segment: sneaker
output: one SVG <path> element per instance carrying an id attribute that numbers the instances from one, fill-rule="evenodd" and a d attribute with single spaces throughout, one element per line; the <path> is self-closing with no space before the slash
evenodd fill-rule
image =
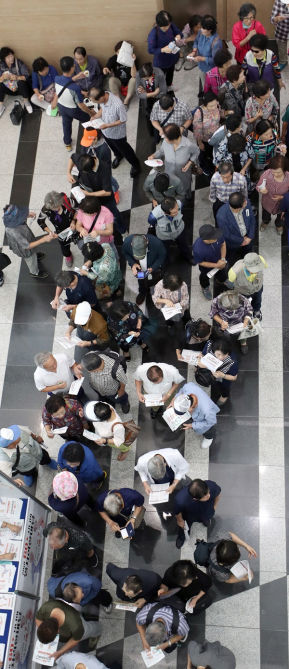
<path id="1" fill-rule="evenodd" d="M 115 534 L 115 538 L 121 538 L 121 532 L 120 531 L 116 531 Z"/>
<path id="2" fill-rule="evenodd" d="M 223 281 L 223 285 L 226 286 L 229 290 L 233 290 L 234 288 L 234 283 L 228 280 L 227 279 L 224 283 Z"/>
<path id="3" fill-rule="evenodd" d="M 65 260 L 67 268 L 71 268 L 73 264 L 73 257 L 72 255 L 70 256 L 65 258 Z"/>
<path id="4" fill-rule="evenodd" d="M 147 296 L 144 295 L 139 293 L 136 298 L 136 303 L 138 306 L 144 302 L 145 301 L 145 297 Z"/>
<path id="5" fill-rule="evenodd" d="M 131 165 L 130 173 L 130 177 L 132 178 L 136 178 L 139 174 L 141 170 L 140 166 L 140 162 L 138 161 L 139 162 L 132 166 Z"/>
<path id="6" fill-rule="evenodd" d="M 72 144 L 70 143 L 69 145 L 65 145 L 64 143 L 64 145 L 67 150 L 68 151 L 72 151 Z"/>
<path id="7" fill-rule="evenodd" d="M 175 71 L 179 71 L 181 70 L 183 65 L 185 61 L 184 56 L 180 56 L 179 60 L 178 61 L 175 66 Z"/>
<path id="8" fill-rule="evenodd" d="M 118 190 L 114 192 L 114 197 L 116 204 L 119 204 L 120 200 L 120 197 L 119 190 Z"/>
<path id="9" fill-rule="evenodd" d="M 33 113 L 33 109 L 30 103 L 28 102 L 24 102 L 24 105 L 28 113 L 31 114 Z"/>
<path id="10" fill-rule="evenodd" d="M 100 635 L 96 637 L 90 637 L 88 641 L 88 647 L 91 649 L 93 649 L 97 647 L 98 641 L 100 637 Z"/>
<path id="11" fill-rule="evenodd" d="M 202 290 L 204 297 L 208 300 L 212 300 L 212 293 L 210 287 L 206 287 L 208 288 L 202 288 Z"/>
<path id="12" fill-rule="evenodd" d="M 247 355 L 249 350 L 248 345 L 246 342 L 245 344 L 241 344 L 240 346 L 241 352 L 243 355 Z"/>
<path id="13" fill-rule="evenodd" d="M 258 318 L 260 322 L 261 320 L 262 322 L 262 315 L 261 308 L 260 310 L 253 313 L 253 318 Z"/>
<path id="14" fill-rule="evenodd" d="M 0 287 L 3 286 L 4 282 L 4 277 L 1 277 L 0 280 Z"/>
<path id="15" fill-rule="evenodd" d="M 6 106 L 2 105 L 0 107 L 0 119 L 4 113 L 5 109 L 5 107 Z"/>
<path id="16" fill-rule="evenodd" d="M 161 407 L 157 408 L 157 410 L 154 410 L 152 407 L 150 410 L 150 416 L 153 421 L 157 416 L 158 413 L 160 409 L 160 408 Z"/>
<path id="17" fill-rule="evenodd" d="M 204 437 L 202 441 L 201 446 L 202 449 L 206 449 L 210 447 L 212 443 L 213 439 L 208 439 Z"/>
<path id="18" fill-rule="evenodd" d="M 179 550 L 183 546 L 186 540 L 185 534 L 183 531 L 182 535 L 178 535 L 176 541 L 176 546 Z"/>
<path id="19" fill-rule="evenodd" d="M 39 271 L 39 273 L 37 274 L 30 273 L 31 276 L 35 278 L 42 279 L 43 279 L 49 276 L 49 273 L 46 271 Z"/>
<path id="20" fill-rule="evenodd" d="M 129 413 L 130 409 L 130 404 L 128 401 L 127 403 L 122 406 L 121 405 L 122 411 L 125 414 Z"/>
<path id="21" fill-rule="evenodd" d="M 201 521 L 202 523 L 205 527 L 209 527 L 210 526 L 212 521 L 210 520 L 212 519 L 206 520 L 208 519 Z"/>
<path id="22" fill-rule="evenodd" d="M 109 615 L 110 614 L 112 613 L 113 607 L 113 602 L 111 602 L 108 607 L 103 606 L 103 609 L 105 613 Z"/>

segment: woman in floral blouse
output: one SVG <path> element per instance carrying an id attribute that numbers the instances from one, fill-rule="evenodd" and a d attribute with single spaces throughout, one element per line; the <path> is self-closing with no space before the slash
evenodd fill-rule
<path id="1" fill-rule="evenodd" d="M 272 215 L 277 214 L 275 221 L 275 223 L 277 234 L 282 235 L 283 229 L 280 206 L 284 196 L 289 190 L 289 163 L 288 158 L 279 154 L 272 158 L 269 164 L 269 168 L 262 175 L 257 183 L 256 190 L 259 191 L 262 196 L 262 222 L 260 228 L 261 232 L 265 230 L 270 222 Z"/>
<path id="2" fill-rule="evenodd" d="M 107 325 L 109 330 L 121 348 L 128 362 L 130 359 L 129 349 L 136 344 L 140 346 L 147 353 L 149 349 L 148 346 L 143 342 L 146 335 L 142 330 L 143 325 L 148 321 L 148 319 L 137 305 L 128 301 L 119 301 L 113 303 L 108 314 Z"/>
<path id="3" fill-rule="evenodd" d="M 245 118 L 248 125 L 247 131 L 252 132 L 255 128 L 258 121 L 262 119 L 265 120 L 269 119 L 275 127 L 277 123 L 277 117 L 279 109 L 279 106 L 273 92 L 271 91 L 269 83 L 265 80 L 260 79 L 252 87 L 252 96 L 247 100 L 245 110 Z"/>
<path id="4" fill-rule="evenodd" d="M 242 323 L 245 328 L 248 323 L 249 319 L 253 317 L 253 309 L 249 300 L 245 297 L 233 291 L 227 291 L 220 294 L 218 297 L 214 298 L 211 307 L 210 316 L 221 328 L 224 332 L 229 326 Z M 247 340 L 240 341 L 242 353 L 246 354 L 248 350 Z"/>
<path id="5" fill-rule="evenodd" d="M 182 309 L 182 314 L 179 315 L 185 325 L 191 318 L 189 308 L 189 294 L 187 285 L 179 275 L 171 273 L 165 275 L 163 279 L 156 284 L 154 288 L 154 294 L 152 295 L 152 299 L 156 307 L 160 309 L 166 306 L 171 307 L 180 302 Z M 173 335 L 174 329 L 174 319 L 169 319 L 165 322 L 168 325 L 169 333 Z"/>
<path id="6" fill-rule="evenodd" d="M 82 431 L 89 428 L 87 421 L 83 416 L 81 403 L 60 393 L 59 394 L 55 394 L 48 398 L 42 411 L 42 419 L 47 436 L 52 439 L 54 436 L 53 429 L 67 427 L 66 432 L 60 436 L 66 440 L 72 438 L 77 441 L 81 438 L 81 441 L 83 441 Z"/>
<path id="7" fill-rule="evenodd" d="M 204 173 L 208 176 L 213 173 L 212 160 L 213 152 L 213 148 L 208 142 L 214 133 L 220 126 L 220 111 L 217 96 L 210 91 L 204 94 L 204 102 L 202 106 L 196 109 L 193 120 L 193 133 L 198 145 L 200 149 L 200 154 L 199 161 Z"/>
<path id="8" fill-rule="evenodd" d="M 97 284 L 95 286 L 107 285 L 112 294 L 116 291 L 122 278 L 122 274 L 114 251 L 108 243 L 100 244 L 97 242 L 89 242 L 83 246 L 82 252 L 86 261 L 84 265 L 88 268 L 79 270 L 79 274 L 86 276 Z"/>

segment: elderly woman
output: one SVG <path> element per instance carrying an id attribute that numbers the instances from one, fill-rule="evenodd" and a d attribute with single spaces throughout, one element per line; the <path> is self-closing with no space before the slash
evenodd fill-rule
<path id="1" fill-rule="evenodd" d="M 102 244 L 96 242 L 89 242 L 84 245 L 82 252 L 86 262 L 83 267 L 79 272 L 80 275 L 85 276 L 95 282 L 96 293 L 99 299 L 104 296 L 109 296 L 116 291 L 119 296 L 122 292 L 117 290 L 122 278 L 122 274 L 115 253 L 110 244 L 106 243 Z"/>
<path id="2" fill-rule="evenodd" d="M 47 435 L 50 439 L 54 438 L 55 434 L 53 430 L 65 427 L 67 428 L 65 433 L 61 434 L 61 438 L 66 440 L 71 439 L 79 442 L 83 437 L 83 429 L 90 429 L 87 420 L 83 417 L 82 406 L 77 400 L 59 393 L 59 394 L 52 395 L 48 398 L 42 411 L 42 421 Z"/>
<path id="3" fill-rule="evenodd" d="M 57 474 L 53 480 L 51 489 L 48 498 L 48 503 L 54 511 L 65 516 L 75 525 L 81 527 L 85 527 L 88 523 L 79 516 L 78 511 L 85 505 L 89 506 L 94 511 L 95 503 L 93 498 L 88 492 L 86 487 L 82 481 L 77 479 L 75 475 L 68 471 L 64 471 Z"/>
<path id="4" fill-rule="evenodd" d="M 129 349 L 136 344 L 140 346 L 147 353 L 149 349 L 143 340 L 146 338 L 146 334 L 143 330 L 143 326 L 148 320 L 139 307 L 135 304 L 131 302 L 125 301 L 124 302 L 118 301 L 111 306 L 108 316 L 107 323 L 109 330 L 123 351 L 127 361 L 131 360 L 129 352 Z"/>
<path id="5" fill-rule="evenodd" d="M 58 468 L 61 470 L 67 470 L 74 474 L 78 480 L 84 483 L 90 483 L 93 490 L 98 490 L 101 486 L 107 475 L 107 474 L 99 465 L 91 450 L 82 444 L 75 441 L 68 441 L 60 447 L 58 454 Z"/>
<path id="6" fill-rule="evenodd" d="M 193 615 L 197 615 L 210 605 L 212 601 L 209 591 L 212 585 L 212 579 L 200 569 L 190 560 L 177 560 L 171 567 L 166 570 L 163 578 L 159 594 L 165 595 L 170 590 L 178 587 L 178 597 L 187 604 L 188 601 L 193 608 Z"/>
<path id="7" fill-rule="evenodd" d="M 241 174 L 246 177 L 247 182 L 248 192 L 252 189 L 250 177 L 250 166 L 254 158 L 254 151 L 251 145 L 242 134 L 231 134 L 226 141 L 222 142 L 222 147 L 220 144 L 216 150 L 213 162 L 217 166 L 223 161 L 232 163 L 234 167 L 234 171 Z"/>
<path id="8" fill-rule="evenodd" d="M 152 64 L 148 62 L 143 65 L 136 75 L 136 95 L 141 101 L 142 110 L 145 115 L 148 129 L 150 136 L 154 137 L 154 130 L 150 120 L 150 115 L 154 104 L 162 95 L 166 94 L 167 90 L 165 75 L 161 69 L 152 65 Z"/>
<path id="9" fill-rule="evenodd" d="M 199 160 L 204 174 L 208 176 L 214 172 L 214 169 L 212 165 L 213 147 L 208 143 L 213 134 L 217 131 L 220 126 L 220 111 L 217 96 L 211 91 L 204 94 L 202 106 L 195 111 L 193 121 L 193 133 L 200 150 L 200 155 Z"/>
<path id="10" fill-rule="evenodd" d="M 135 530 L 142 525 L 143 530 L 145 525 L 143 518 L 145 513 L 144 502 L 144 497 L 138 491 L 128 488 L 121 488 L 102 493 L 97 498 L 95 505 L 96 510 L 109 526 L 111 530 L 115 532 L 115 537 L 120 539 L 121 535 L 120 529 L 125 528 L 130 522 Z"/>
<path id="11" fill-rule="evenodd" d="M 84 407 L 84 415 L 88 420 L 92 422 L 96 433 L 95 443 L 100 446 L 107 445 L 120 450 L 118 457 L 119 462 L 127 457 L 130 446 L 125 446 L 125 428 L 121 419 L 114 409 L 110 404 L 103 402 L 89 401 Z"/>
<path id="12" fill-rule="evenodd" d="M 280 205 L 285 194 L 289 192 L 289 162 L 287 158 L 279 154 L 272 158 L 269 164 L 269 167 L 260 178 L 256 186 L 257 191 L 262 195 L 262 220 L 260 228 L 261 231 L 265 231 L 271 220 L 271 215 L 276 215 L 275 223 L 277 234 L 281 235 L 283 233 L 282 216 L 280 209 Z"/>
<path id="13" fill-rule="evenodd" d="M 5 94 L 16 96 L 21 95 L 24 99 L 24 104 L 29 114 L 33 113 L 32 107 L 29 101 L 29 88 L 28 84 L 29 76 L 29 72 L 26 65 L 21 60 L 16 58 L 13 49 L 6 47 L 2 47 L 0 51 L 0 117 L 2 116 L 5 110 L 4 102 Z"/>
<path id="14" fill-rule="evenodd" d="M 73 258 L 70 247 L 69 239 L 76 228 L 76 216 L 74 200 L 62 192 L 52 191 L 45 196 L 44 205 L 41 210 L 38 217 L 37 222 L 42 229 L 50 235 L 58 239 L 61 249 L 62 254 L 65 258 L 67 268 L 71 268 L 73 263 Z M 46 218 L 54 225 L 55 233 L 50 229 L 46 222 Z M 68 235 L 62 233 L 70 228 L 71 232 L 68 231 Z"/>
<path id="15" fill-rule="evenodd" d="M 207 368 L 202 362 L 202 357 L 208 353 L 210 353 L 222 363 L 217 370 L 212 372 L 212 374 L 215 379 L 217 384 L 219 384 L 221 394 L 217 403 L 219 407 L 225 404 L 230 394 L 231 383 L 237 379 L 238 371 L 238 360 L 236 354 L 232 352 L 232 343 L 226 338 L 222 336 L 214 340 L 209 339 L 204 348 L 198 360 L 198 367 L 203 368 Z"/>
<path id="16" fill-rule="evenodd" d="M 45 253 L 36 253 L 35 248 L 41 244 L 53 241 L 53 235 L 46 235 L 38 239 L 36 239 L 33 233 L 26 223 L 28 218 L 35 219 L 35 214 L 29 211 L 28 207 L 18 207 L 15 205 L 11 204 L 5 206 L 3 218 L 8 245 L 9 247 L 18 257 L 23 258 L 27 265 L 31 276 L 41 279 L 48 277 L 48 272 L 43 270 L 39 270 L 38 261 L 45 257 Z"/>
<path id="17" fill-rule="evenodd" d="M 153 66 L 159 68 L 164 72 L 166 79 L 166 84 L 169 89 L 172 85 L 175 66 L 179 58 L 179 52 L 175 53 L 174 54 L 170 45 L 174 42 L 178 43 L 182 36 L 182 34 L 178 27 L 172 22 L 172 16 L 167 12 L 162 10 L 155 16 L 155 24 L 148 36 L 148 53 L 154 55 L 153 62 Z"/>
<path id="18" fill-rule="evenodd" d="M 179 177 L 186 192 L 187 199 L 191 198 L 192 167 L 194 166 L 194 173 L 197 172 L 196 162 L 199 155 L 199 150 L 196 144 L 192 142 L 187 138 L 182 135 L 179 126 L 175 124 L 168 124 L 163 130 L 164 140 L 160 148 L 153 154 L 148 159 L 161 158 L 165 158 L 165 172 Z M 198 170 L 198 173 L 202 171 Z"/>
<path id="19" fill-rule="evenodd" d="M 203 87 L 205 81 L 206 73 L 214 67 L 214 57 L 217 51 L 222 49 L 223 47 L 222 41 L 217 32 L 217 24 L 216 19 L 212 16 L 207 14 L 202 17 L 201 24 L 201 28 L 194 42 L 194 47 L 191 55 L 198 64 L 199 70 L 199 74 Z"/>
<path id="20" fill-rule="evenodd" d="M 257 33 L 266 34 L 266 31 L 264 27 L 260 22 L 256 20 L 256 7 L 250 3 L 244 3 L 240 8 L 238 15 L 240 20 L 233 25 L 232 34 L 232 41 L 234 46 L 236 47 L 235 56 L 237 63 L 242 64 L 246 54 L 250 49 L 249 40 Z"/>
<path id="21" fill-rule="evenodd" d="M 255 132 L 251 133 L 247 138 L 250 143 L 254 151 L 254 157 L 251 165 L 255 168 L 254 180 L 259 178 L 259 171 L 264 171 L 270 163 L 270 161 L 275 155 L 277 151 L 283 155 L 285 155 L 287 151 L 286 146 L 281 143 L 278 137 L 277 131 L 272 127 L 272 123 L 268 120 L 262 120 L 257 123 Z"/>
<path id="22" fill-rule="evenodd" d="M 245 79 L 245 75 L 241 65 L 235 64 L 229 67 L 226 72 L 227 81 L 220 87 L 218 94 L 218 99 L 225 116 L 234 113 L 244 117 L 245 102 L 247 97 Z"/>
<path id="23" fill-rule="evenodd" d="M 100 200 L 95 196 L 87 196 L 80 202 L 77 214 L 76 228 L 83 240 L 77 245 L 82 249 L 84 243 L 95 240 L 101 244 L 105 242 L 111 244 L 118 258 L 118 254 L 114 244 L 113 227 L 113 223 L 114 219 L 113 215 L 107 207 L 101 205 Z"/>
<path id="24" fill-rule="evenodd" d="M 44 58 L 40 57 L 34 60 L 32 66 L 33 71 L 32 74 L 32 85 L 34 93 L 31 99 L 32 103 L 46 110 L 53 99 L 55 95 L 55 78 L 58 74 L 56 68 L 48 63 Z"/>
<path id="25" fill-rule="evenodd" d="M 175 321 L 183 320 L 184 324 L 191 318 L 189 308 L 189 294 L 187 285 L 179 275 L 173 273 L 169 273 L 164 276 L 164 278 L 155 285 L 152 299 L 156 307 L 161 310 L 164 306 L 173 307 L 176 303 L 180 303 L 182 309 L 182 313 L 175 316 L 171 319 L 167 319 L 168 330 L 170 334 L 174 334 L 174 327 Z"/>
<path id="26" fill-rule="evenodd" d="M 284 87 L 286 88 L 282 80 L 277 56 L 268 48 L 269 44 L 269 39 L 267 35 L 261 34 L 255 34 L 249 39 L 250 49 L 244 57 L 243 66 L 246 76 L 247 84 L 252 84 L 261 79 L 266 79 L 269 83 L 272 90 L 274 89 L 277 81 L 280 89 Z M 260 62 L 262 65 L 260 68 Z"/>
<path id="27" fill-rule="evenodd" d="M 264 120 L 269 119 L 276 127 L 277 123 L 277 118 L 279 110 L 279 105 L 272 91 L 271 91 L 269 83 L 265 79 L 261 79 L 252 85 L 252 96 L 247 100 L 245 108 L 245 119 L 248 125 L 247 130 L 248 133 L 252 132 L 255 128 L 258 121 L 262 119 Z"/>
<path id="28" fill-rule="evenodd" d="M 246 327 L 253 316 L 253 309 L 249 300 L 240 294 L 239 294 L 234 291 L 227 291 L 222 293 L 213 300 L 210 313 L 210 317 L 213 318 L 216 323 L 220 325 L 222 331 L 225 331 L 230 326 L 243 323 L 243 327 Z M 245 356 L 248 352 L 248 347 L 247 340 L 240 341 L 241 351 Z"/>

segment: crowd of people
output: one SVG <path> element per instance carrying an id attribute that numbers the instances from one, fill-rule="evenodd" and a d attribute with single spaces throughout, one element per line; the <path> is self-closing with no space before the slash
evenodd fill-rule
<path id="1" fill-rule="evenodd" d="M 88 639 L 89 650 L 95 649 L 103 625 L 84 616 L 82 607 L 90 603 L 110 614 L 113 608 L 112 596 L 88 570 L 97 567 L 98 557 L 91 536 L 85 532 L 86 522 L 79 512 L 86 504 L 118 538 L 145 531 L 145 499 L 161 484 L 169 499 L 155 508 L 163 519 L 174 514 L 177 523 L 176 546 L 179 550 L 188 539 L 194 522 L 209 528 L 222 493 L 217 481 L 188 478 L 189 464 L 177 448 L 150 449 L 138 458 L 135 469 L 143 485 L 142 492 L 121 486 L 99 493 L 107 474 L 96 459 L 101 446 L 118 449 L 117 461 L 126 460 L 141 428 L 125 415 L 130 412 L 128 381 L 132 346 L 140 346 L 144 358 L 134 374 L 135 393 L 140 403 L 146 405 L 152 421 L 170 408 L 181 430 L 195 430 L 203 450 L 211 447 L 217 432 L 218 414 L 229 399 L 232 385 L 238 385 L 238 353 L 249 354 L 248 340 L 261 332 L 263 279 L 267 261 L 254 250 L 257 212 L 250 199 L 260 192 L 262 208 L 261 234 L 274 216 L 277 235 L 289 228 L 288 108 L 279 127 L 279 92 L 284 86 L 281 72 L 287 64 L 287 38 L 289 30 L 289 0 L 275 0 L 270 21 L 275 25 L 278 54 L 271 51 L 264 26 L 256 18 L 256 7 L 249 2 L 242 5 L 232 34 L 235 56 L 218 34 L 216 19 L 210 15 L 193 15 L 181 31 L 168 12 L 160 10 L 148 38 L 148 51 L 154 62 L 140 63 L 133 52 L 133 67 L 124 66 L 119 56 L 124 41 L 119 41 L 104 68 L 84 47 L 76 47 L 73 55 L 60 58 L 61 74 L 41 56 L 32 62 L 32 79 L 27 67 L 8 46 L 0 50 L 0 118 L 5 110 L 5 95 L 22 96 L 28 114 L 36 107 L 62 116 L 64 146 L 72 152 L 72 121 L 89 122 L 82 132 L 81 153 L 71 152 L 66 170 L 71 193 L 48 191 L 37 221 L 44 234 L 36 239 L 26 221 L 36 215 L 26 207 L 6 205 L 3 218 L 8 246 L 14 254 L 24 259 L 31 276 L 38 280 L 49 275 L 38 264 L 46 255 L 35 251 L 38 245 L 58 239 L 66 267 L 57 271 L 52 309 L 65 311 L 68 321 L 65 338 L 84 350 L 80 363 L 67 355 L 35 350 L 35 387 L 44 394 L 42 416 L 45 440 L 25 427 L 14 425 L 0 429 L 0 470 L 20 485 L 32 486 L 40 464 L 55 470 L 47 504 L 60 515 L 43 530 L 55 558 L 48 586 L 49 598 L 36 613 L 37 637 L 43 643 L 51 643 L 59 633 L 61 645 L 53 655 L 60 669 L 95 669 L 100 666 L 95 657 L 74 651 L 80 640 Z M 150 570 L 120 567 L 110 561 L 105 571 L 116 587 L 117 599 L 137 606 L 136 625 L 144 651 L 156 646 L 168 654 L 188 639 L 189 619 L 213 604 L 212 581 L 232 584 L 253 579 L 252 571 L 238 579 L 232 572 L 244 549 L 252 559 L 257 551 L 228 528 L 210 543 L 198 542 L 190 559 L 179 559 L 161 575 Z M 146 177 L 143 190 L 152 207 L 144 234 L 129 234 L 119 207 L 119 185 L 112 173 L 124 158 L 131 164 L 130 177 L 137 178 L 141 163 L 127 140 L 126 121 L 132 96 L 140 99 L 140 110 L 145 116 L 149 135 L 157 147 L 148 160 L 163 160 Z M 191 198 L 192 177 L 206 176 L 212 208 L 212 224 L 202 224 L 192 248 L 188 242 L 183 213 Z M 175 365 L 146 359 L 157 328 L 141 307 L 149 296 L 157 310 L 172 310 L 164 322 L 169 336 L 175 339 Z M 237 663 L 232 651 L 215 642 L 189 640 L 187 668 L 234 669 Z M 189 285 L 170 267 L 172 242 L 188 265 L 198 265 L 201 295 L 210 302 L 209 322 L 190 314 Z M 173 92 L 174 71 L 198 69 L 200 81 L 199 105 L 193 110 Z M 135 302 L 124 300 L 122 271 L 114 236 L 115 229 L 123 238 L 121 254 L 139 285 Z M 85 369 L 93 396 L 79 388 L 77 394 L 71 394 L 71 383 L 82 378 Z M 195 381 L 186 383 L 176 364 L 187 362 L 194 367 Z M 56 460 L 49 456 L 49 443 L 58 433 L 63 441 Z M 83 254 L 83 267 L 73 269 L 73 242 Z M 0 268 L 0 286 L 4 285 L 4 273 Z M 163 420 L 163 430 L 170 430 Z"/>

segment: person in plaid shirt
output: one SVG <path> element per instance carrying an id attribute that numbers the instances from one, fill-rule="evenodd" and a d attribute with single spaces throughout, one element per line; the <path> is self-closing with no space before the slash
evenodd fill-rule
<path id="1" fill-rule="evenodd" d="M 217 95 L 220 88 L 227 80 L 226 73 L 227 69 L 232 65 L 232 55 L 230 52 L 226 52 L 222 50 L 216 52 L 214 59 L 215 67 L 210 70 L 206 75 L 204 87 L 204 93 L 211 91 Z"/>
<path id="2" fill-rule="evenodd" d="M 213 205 L 213 213 L 216 221 L 216 215 L 218 210 L 223 204 L 227 203 L 231 194 L 238 191 L 242 192 L 247 199 L 248 195 L 246 177 L 234 171 L 233 163 L 223 161 L 219 164 L 217 172 L 212 177 L 210 185 L 210 193 L 209 198 Z"/>
<path id="3" fill-rule="evenodd" d="M 279 65 L 281 71 L 287 64 L 287 41 L 289 29 L 289 0 L 275 0 L 271 14 L 270 20 L 276 27 L 275 33 L 275 37 L 277 42 L 279 55 Z"/>

